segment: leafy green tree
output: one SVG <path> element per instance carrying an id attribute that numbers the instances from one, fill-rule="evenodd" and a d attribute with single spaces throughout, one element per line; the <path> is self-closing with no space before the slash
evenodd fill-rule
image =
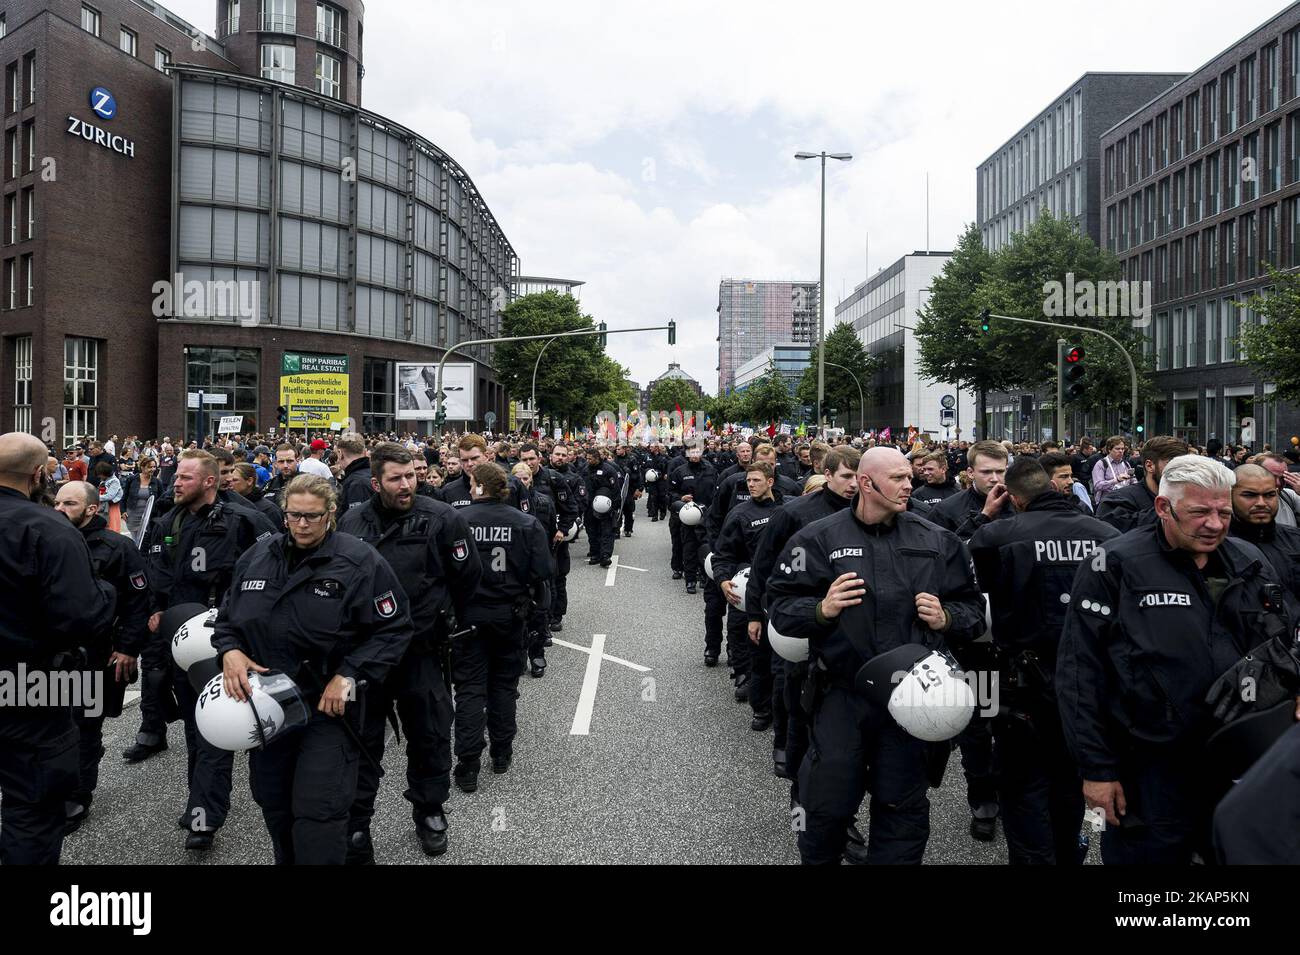
<path id="1" fill-rule="evenodd" d="M 871 379 L 886 363 L 867 352 L 850 322 L 841 321 L 826 336 L 824 402 L 827 407 L 835 407 L 840 411 L 839 420 L 857 422 L 865 419 L 865 409 L 861 407 L 863 400 L 870 400 Z M 817 393 L 818 353 L 815 345 L 810 350 L 810 365 L 804 372 L 797 386 L 796 397 L 799 403 L 816 406 Z"/>
<path id="2" fill-rule="evenodd" d="M 677 405 L 684 411 L 695 410 L 699 400 L 694 388 L 684 380 L 676 378 L 666 378 L 656 383 L 649 396 L 650 410 L 672 413 Z"/>
<path id="3" fill-rule="evenodd" d="M 793 416 L 798 403 L 787 386 L 785 377 L 779 372 L 774 363 L 770 363 L 768 371 L 744 391 L 748 420 L 757 428 L 772 422 L 779 423 Z"/>
<path id="4" fill-rule="evenodd" d="M 539 408 L 554 419 L 566 422 L 583 420 L 594 399 L 607 392 L 609 371 L 598 336 L 506 343 L 494 346 L 494 360 L 498 378 L 509 394 L 526 401 L 532 393 L 534 366 L 537 368 L 536 391 Z M 593 317 L 581 313 L 576 299 L 569 295 L 546 291 L 516 298 L 502 311 L 501 336 L 548 334 L 594 328 Z"/>
<path id="5" fill-rule="evenodd" d="M 1268 296 L 1253 295 L 1245 305 L 1258 316 L 1258 321 L 1247 324 L 1242 328 L 1241 337 L 1245 360 L 1257 371 L 1260 378 L 1274 383 L 1276 388 L 1275 398 L 1290 402 L 1300 401 L 1300 274 L 1281 272 L 1270 265 L 1266 269 L 1274 287 Z"/>

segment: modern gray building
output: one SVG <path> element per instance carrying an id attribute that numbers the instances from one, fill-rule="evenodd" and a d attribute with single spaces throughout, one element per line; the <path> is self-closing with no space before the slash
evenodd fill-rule
<path id="1" fill-rule="evenodd" d="M 1251 295 L 1267 291 L 1266 262 L 1288 271 L 1300 266 L 1300 4 L 1293 4 L 1107 130 L 1099 140 L 1103 161 L 1102 204 L 1105 246 L 1122 259 L 1128 279 L 1152 282 L 1153 319 L 1147 329 L 1147 351 L 1154 361 L 1159 396 L 1146 407 L 1147 433 L 1171 433 L 1202 443 L 1212 439 L 1277 448 L 1300 430 L 1300 409 L 1273 399 L 1274 387 L 1245 362 L 1239 339 L 1242 327 L 1259 319 L 1244 303 Z M 1242 441 L 1243 421 L 1255 420 L 1253 439 Z"/>
<path id="2" fill-rule="evenodd" d="M 786 343 L 804 343 L 810 346 L 817 339 L 818 283 L 814 281 L 767 281 L 744 279 L 724 279 L 720 282 L 718 304 L 719 396 L 736 387 L 735 375 L 741 365 L 770 346 Z"/>

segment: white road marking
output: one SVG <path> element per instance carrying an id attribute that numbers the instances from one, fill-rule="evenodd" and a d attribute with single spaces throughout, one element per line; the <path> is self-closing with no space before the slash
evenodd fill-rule
<path id="1" fill-rule="evenodd" d="M 571 728 L 570 735 L 588 735 L 593 711 L 606 634 L 593 634 L 593 641 L 590 649 L 581 692 Z"/>
<path id="2" fill-rule="evenodd" d="M 611 556 L 611 564 L 607 571 L 605 585 L 609 587 L 614 586 L 615 578 L 619 565 L 619 558 L 617 554 Z"/>
<path id="3" fill-rule="evenodd" d="M 641 572 L 648 572 L 648 570 L 644 568 L 635 567 L 630 565 L 620 564 L 620 569 L 626 569 L 633 570 Z"/>
<path id="4" fill-rule="evenodd" d="M 622 665 L 642 673 L 650 672 L 651 668 L 634 663 L 618 657 L 602 653 L 601 655 L 604 660 Z M 591 648 L 581 646 L 558 638 L 552 637 L 553 643 L 583 652 L 589 654 L 593 652 Z"/>

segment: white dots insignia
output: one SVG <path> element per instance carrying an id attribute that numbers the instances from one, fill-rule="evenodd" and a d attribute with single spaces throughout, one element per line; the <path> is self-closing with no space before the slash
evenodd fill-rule
<path id="1" fill-rule="evenodd" d="M 1068 604 L 1070 601 L 1070 595 L 1067 593 L 1062 593 L 1059 598 L 1063 604 Z"/>

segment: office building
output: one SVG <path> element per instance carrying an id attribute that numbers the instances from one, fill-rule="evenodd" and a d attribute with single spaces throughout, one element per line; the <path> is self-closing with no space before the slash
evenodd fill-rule
<path id="1" fill-rule="evenodd" d="M 719 394 L 725 394 L 736 386 L 736 374 L 741 365 L 770 346 L 787 343 L 804 343 L 810 346 L 817 338 L 818 282 L 723 279 L 720 283 L 717 309 L 719 354 L 718 372 Z"/>

